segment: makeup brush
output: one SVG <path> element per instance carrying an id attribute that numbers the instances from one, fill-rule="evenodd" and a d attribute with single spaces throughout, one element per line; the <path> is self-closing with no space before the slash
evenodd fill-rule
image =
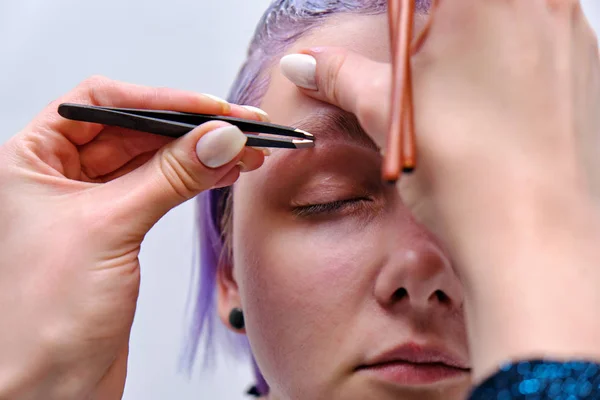
<path id="1" fill-rule="evenodd" d="M 410 61 L 410 53 L 413 31 L 415 5 L 414 0 L 388 0 L 388 11 L 392 57 L 392 92 L 390 121 L 386 151 L 383 164 L 382 176 L 385 181 L 396 182 L 400 177 L 402 172 L 411 172 L 416 166 L 416 149 L 414 129 Z"/>

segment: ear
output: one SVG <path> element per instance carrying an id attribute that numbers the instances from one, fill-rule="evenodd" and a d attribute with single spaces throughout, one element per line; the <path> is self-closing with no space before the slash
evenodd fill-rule
<path id="1" fill-rule="evenodd" d="M 239 330 L 232 328 L 229 322 L 229 316 L 232 309 L 237 308 L 241 308 L 241 300 L 239 294 L 238 286 L 233 275 L 233 266 L 229 265 L 223 265 L 218 268 L 216 281 L 217 287 L 217 310 L 222 323 L 231 330 L 237 333 L 245 333 L 245 329 Z"/>

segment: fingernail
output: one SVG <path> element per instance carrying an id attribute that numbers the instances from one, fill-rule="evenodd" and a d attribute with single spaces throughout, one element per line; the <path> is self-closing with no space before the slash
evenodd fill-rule
<path id="1" fill-rule="evenodd" d="M 316 83 L 316 59 L 310 55 L 302 54 L 292 54 L 283 57 L 280 61 L 280 67 L 284 76 L 296 85 L 303 88 L 313 90 L 318 90 Z"/>
<path id="2" fill-rule="evenodd" d="M 252 106 L 246 105 L 241 106 L 248 110 L 255 113 L 262 121 L 266 122 L 270 122 L 270 118 L 267 113 L 263 110 L 259 108 Z"/>
<path id="3" fill-rule="evenodd" d="M 231 105 L 225 100 L 219 97 L 209 94 L 203 93 L 202 95 L 221 104 L 223 113 L 229 113 L 231 110 Z"/>
<path id="4" fill-rule="evenodd" d="M 262 151 L 262 152 L 266 158 L 267 157 L 270 156 L 272 153 L 271 149 L 267 148 L 262 148 L 256 147 L 256 149 Z"/>
<path id="5" fill-rule="evenodd" d="M 210 168 L 217 168 L 227 164 L 237 157 L 245 146 L 247 138 L 237 126 L 228 125 L 209 132 L 202 136 L 197 143 L 196 152 L 199 159 L 204 165 Z"/>
<path id="6" fill-rule="evenodd" d="M 236 165 L 239 167 L 241 172 L 245 172 L 247 170 L 247 166 L 241 161 L 239 161 Z"/>

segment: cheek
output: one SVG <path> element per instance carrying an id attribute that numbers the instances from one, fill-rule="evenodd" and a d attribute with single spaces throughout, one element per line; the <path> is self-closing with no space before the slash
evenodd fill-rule
<path id="1" fill-rule="evenodd" d="M 240 237 L 234 244 L 234 264 L 238 271 L 240 291 L 249 312 L 256 311 L 257 322 L 263 326 L 267 325 L 271 326 L 288 319 L 283 325 L 295 324 L 294 322 L 317 324 L 324 309 L 334 307 L 346 293 L 352 289 L 356 290 L 357 283 L 366 280 L 358 278 L 366 272 L 360 267 L 369 259 L 375 259 L 374 249 L 364 248 L 364 234 L 337 236 L 333 230 L 319 230 L 315 229 L 311 232 L 304 230 L 267 229 L 257 234 L 256 224 L 245 224 L 247 230 L 238 225 Z M 265 229 L 271 224 L 263 224 Z"/>
<path id="2" fill-rule="evenodd" d="M 255 355 L 265 375 L 277 382 L 291 382 L 300 374 L 306 379 L 313 373 L 309 370 L 302 372 L 296 363 L 290 363 L 289 359 L 304 359 L 303 368 L 319 365 L 321 372 L 337 369 L 341 358 L 336 354 L 339 344 L 355 322 L 360 310 L 372 289 L 374 279 L 368 275 L 376 272 L 374 267 L 383 252 L 375 243 L 382 243 L 376 237 L 382 229 L 372 227 L 359 231 L 346 224 L 315 226 L 309 228 L 285 227 L 274 218 L 258 221 L 257 214 L 246 211 L 251 207 L 234 211 L 234 268 L 246 317 L 247 333 Z M 317 385 L 322 376 L 312 376 L 311 380 Z"/>
<path id="3" fill-rule="evenodd" d="M 328 304 L 336 304 L 335 300 L 347 292 L 356 290 L 360 282 L 367 285 L 369 265 L 373 265 L 383 252 L 384 248 L 378 248 L 377 243 L 383 243 L 375 237 L 381 235 L 382 227 L 375 221 L 366 226 L 353 221 L 329 224 L 327 223 L 302 226 L 287 222 L 277 222 L 277 217 L 261 221 L 255 214 L 241 211 L 234 214 L 234 264 L 242 297 L 249 305 L 255 302 L 258 307 L 284 308 L 283 305 L 303 308 L 294 312 L 309 313 L 315 310 L 307 305 L 319 303 L 319 309 Z"/>

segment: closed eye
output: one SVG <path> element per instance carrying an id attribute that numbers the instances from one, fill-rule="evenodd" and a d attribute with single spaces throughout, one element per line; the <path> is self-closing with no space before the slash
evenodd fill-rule
<path id="1" fill-rule="evenodd" d="M 310 204 L 295 206 L 293 209 L 293 214 L 298 217 L 322 217 L 333 216 L 337 214 L 350 214 L 356 211 L 367 202 L 372 202 L 372 199 L 365 197 L 357 197 L 348 199 L 332 201 L 332 202 Z"/>

